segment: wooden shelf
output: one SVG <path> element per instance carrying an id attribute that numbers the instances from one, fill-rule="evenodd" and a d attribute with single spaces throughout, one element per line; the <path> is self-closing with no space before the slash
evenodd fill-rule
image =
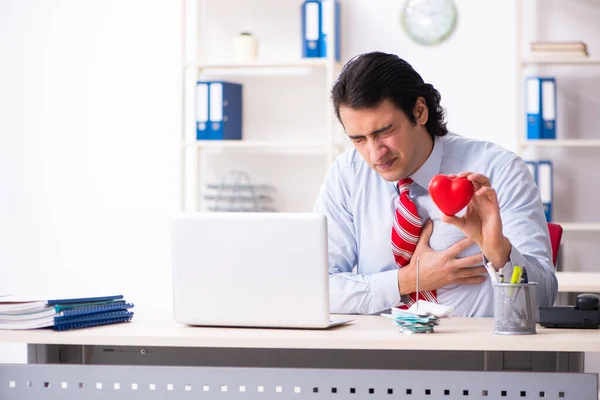
<path id="1" fill-rule="evenodd" d="M 581 223 L 555 222 L 562 226 L 564 231 L 585 232 L 600 232 L 600 223 Z"/>
<path id="2" fill-rule="evenodd" d="M 555 273 L 558 281 L 558 288 L 559 292 L 589 292 L 600 293 L 600 272 L 569 272 L 561 271 Z"/>
<path id="3" fill-rule="evenodd" d="M 578 56 L 574 57 L 560 56 L 536 56 L 530 55 L 522 60 L 523 65 L 589 65 L 600 64 L 600 57 L 582 57 Z"/>
<path id="4" fill-rule="evenodd" d="M 529 140 L 523 140 L 519 142 L 521 147 L 586 147 L 600 147 L 600 139 L 531 139 Z"/>

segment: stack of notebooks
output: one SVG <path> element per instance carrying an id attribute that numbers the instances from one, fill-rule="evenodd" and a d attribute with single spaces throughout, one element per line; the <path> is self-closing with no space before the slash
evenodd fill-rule
<path id="1" fill-rule="evenodd" d="M 422 300 L 412 305 L 409 309 L 405 310 L 397 308 L 392 308 L 389 314 L 384 313 L 380 316 L 391 319 L 395 325 L 400 326 L 400 331 L 407 334 L 422 333 L 434 333 L 434 326 L 439 325 L 440 319 L 448 316 L 454 307 L 448 307 Z"/>
<path id="2" fill-rule="evenodd" d="M 75 298 L 44 300 L 9 295 L 0 297 L 0 329 L 23 330 L 27 329 L 48 328 L 58 331 L 85 328 L 94 326 L 112 324 L 131 321 L 134 313 L 128 310 L 135 306 L 125 301 L 122 295 L 82 298 Z"/>

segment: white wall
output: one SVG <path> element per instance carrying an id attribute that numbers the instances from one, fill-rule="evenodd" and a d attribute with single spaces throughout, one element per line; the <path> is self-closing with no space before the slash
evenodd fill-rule
<path id="1" fill-rule="evenodd" d="M 401 29 L 400 16 L 405 2 L 394 0 L 353 0 L 345 3 L 344 22 L 344 56 L 375 50 L 395 53 L 409 62 L 421 75 L 425 81 L 434 85 L 441 93 L 443 106 L 447 109 L 448 128 L 461 135 L 493 141 L 514 150 L 515 140 L 514 134 L 515 124 L 514 107 L 516 70 L 514 17 L 515 9 L 514 1 L 494 1 L 456 0 L 459 12 L 457 29 L 447 42 L 439 46 L 423 47 L 413 43 Z"/>
<path id="2" fill-rule="evenodd" d="M 72 288 L 110 293 L 121 292 L 139 308 L 170 308 L 170 276 L 168 246 L 168 216 L 178 209 L 178 149 L 180 134 L 182 9 L 180 2 L 169 0 L 52 0 L 2 0 L 0 4 L 0 189 L 0 293 L 30 289 L 62 291 Z"/>

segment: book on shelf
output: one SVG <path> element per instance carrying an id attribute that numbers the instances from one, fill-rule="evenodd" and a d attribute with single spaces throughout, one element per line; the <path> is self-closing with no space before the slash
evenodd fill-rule
<path id="1" fill-rule="evenodd" d="M 93 297 L 51 298 L 11 295 L 0 296 L 0 329 L 13 330 L 22 330 L 44 328 L 51 328 L 57 331 L 69 330 L 131 321 L 134 313 L 129 310 L 135 306 L 124 300 L 124 295 L 116 295 Z"/>
<path id="2" fill-rule="evenodd" d="M 586 57 L 589 55 L 586 43 L 579 41 L 538 41 L 536 42 L 530 42 L 530 48 L 531 54 L 535 57 Z"/>

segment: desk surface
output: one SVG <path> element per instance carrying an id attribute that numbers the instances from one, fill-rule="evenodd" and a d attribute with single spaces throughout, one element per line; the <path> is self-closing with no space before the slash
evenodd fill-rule
<path id="1" fill-rule="evenodd" d="M 596 293 L 600 292 L 600 273 L 596 272 L 556 272 L 556 275 L 560 292 L 591 292 Z"/>
<path id="2" fill-rule="evenodd" d="M 46 330 L 12 331 L 0 330 L 0 343 L 55 344 L 79 345 L 189 347 L 320 349 L 446 350 L 489 350 L 594 352 L 600 350 L 600 330 L 574 330 L 538 328 L 536 335 L 497 335 L 493 333 L 493 318 L 451 318 L 442 320 L 435 333 L 410 335 L 400 333 L 390 320 L 380 316 L 352 316 L 355 320 L 347 325 L 325 330 L 257 329 L 222 328 L 207 328 L 183 326 L 176 324 L 169 315 L 136 315 L 132 322 L 108 326 L 61 332 Z"/>

